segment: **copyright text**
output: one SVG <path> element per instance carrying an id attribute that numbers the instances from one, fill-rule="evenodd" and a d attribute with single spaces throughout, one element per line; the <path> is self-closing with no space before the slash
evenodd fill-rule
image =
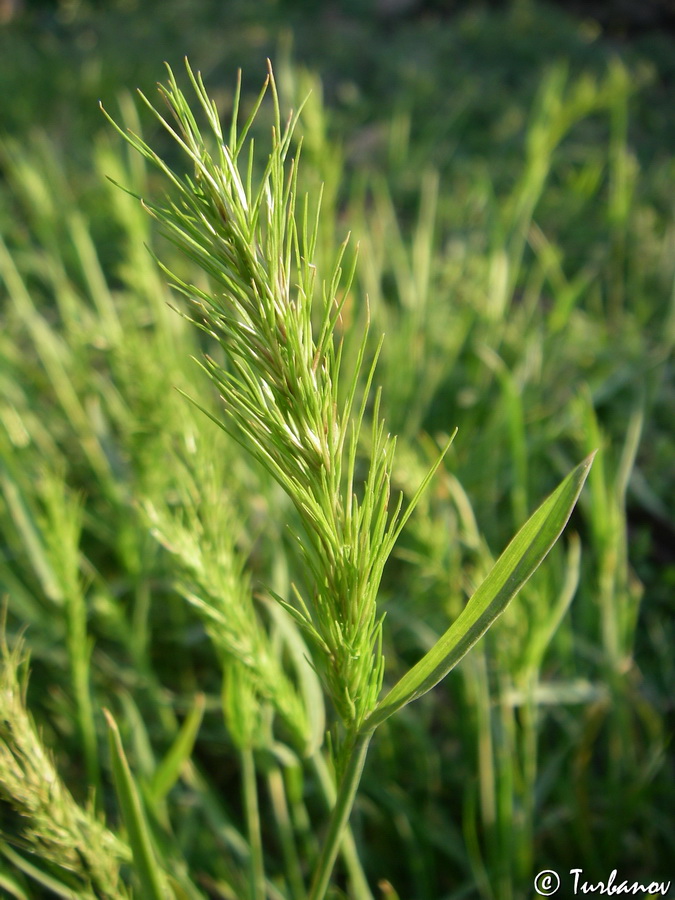
<path id="1" fill-rule="evenodd" d="M 590 881 L 585 878 L 582 869 L 577 868 L 569 871 L 570 880 L 569 884 L 574 895 L 594 894 L 605 895 L 622 895 L 664 897 L 671 887 L 671 881 L 631 882 L 621 879 L 616 869 L 613 870 L 606 881 Z M 534 879 L 534 887 L 537 894 L 544 897 L 550 897 L 557 893 L 561 886 L 561 876 L 554 870 L 541 870 Z"/>

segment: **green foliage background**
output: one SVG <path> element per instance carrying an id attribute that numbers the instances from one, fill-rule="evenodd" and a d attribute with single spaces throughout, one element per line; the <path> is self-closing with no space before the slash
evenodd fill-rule
<path id="1" fill-rule="evenodd" d="M 4 6 L 0 34 L 0 458 L 0 586 L 7 598 L 10 645 L 22 631 L 31 656 L 28 705 L 66 785 L 83 808 L 91 785 L 113 831 L 119 826 L 102 708 L 113 711 L 163 859 L 188 896 L 249 897 L 238 747 L 242 729 L 272 730 L 267 710 L 252 724 L 242 684 L 221 704 L 222 671 L 232 648 L 189 597 L 238 598 L 243 606 L 264 589 L 287 596 L 304 575 L 286 525 L 295 521 L 291 506 L 260 470 L 173 389 L 177 386 L 215 410 L 218 399 L 191 359 L 205 345 L 166 304 L 175 302 L 144 243 L 188 279 L 199 276 L 158 236 L 137 202 L 109 183 L 106 176 L 150 198 L 164 187 L 120 142 L 100 114 L 98 103 L 171 154 L 150 117 L 138 121 L 129 94 L 137 86 L 150 96 L 166 59 L 177 72 L 188 55 L 227 119 L 239 66 L 244 70 L 244 106 L 249 109 L 272 57 L 285 109 L 309 96 L 301 123 L 304 190 L 325 185 L 320 251 L 328 261 L 349 230 L 360 256 L 342 317 L 347 348 L 354 354 L 368 313 L 374 342 L 386 333 L 376 377 L 388 430 L 399 435 L 396 487 L 411 495 L 454 427 L 460 428 L 447 459 L 399 542 L 384 577 L 386 683 L 393 683 L 440 635 L 526 516 L 583 454 L 601 449 L 567 535 L 494 630 L 446 683 L 382 727 L 373 745 L 354 818 L 354 837 L 373 893 L 417 900 L 530 897 L 536 871 L 580 867 L 597 881 L 616 868 L 627 879 L 667 878 L 674 847 L 672 758 L 674 536 L 673 387 L 675 228 L 673 217 L 673 38 L 649 32 L 626 41 L 603 36 L 597 24 L 540 4 L 408 15 L 352 4 L 164 2 Z M 300 851 L 300 880 L 316 849 L 315 825 L 323 816 L 322 771 L 298 758 L 288 726 L 256 750 L 270 896 L 302 897 L 289 872 L 278 803 L 283 794 Z M 57 875 L 84 892 L 88 880 L 48 833 L 35 842 L 36 811 L 20 805 L 0 759 L 1 888 L 13 897 L 53 896 L 45 878 Z M 270 656 L 269 682 L 303 685 L 299 664 L 264 612 L 264 629 L 236 652 Z M 169 751 L 179 735 L 193 760 L 172 770 Z M 348 897 L 357 893 L 348 861 L 337 877 Z M 92 896 L 123 896 L 127 862 L 121 849 L 120 886 Z M 22 858 L 47 873 L 37 888 Z M 89 824 L 104 847 L 117 839 Z M 265 109 L 255 135 L 265 142 Z"/>

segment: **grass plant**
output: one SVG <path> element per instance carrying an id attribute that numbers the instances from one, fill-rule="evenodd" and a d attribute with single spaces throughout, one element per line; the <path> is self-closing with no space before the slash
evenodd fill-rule
<path id="1" fill-rule="evenodd" d="M 330 273 L 318 283 L 313 256 L 319 230 L 320 204 L 306 197 L 298 211 L 296 160 L 287 161 L 296 118 L 282 127 L 278 97 L 271 69 L 268 77 L 274 109 L 273 146 L 259 184 L 255 187 L 253 141 L 240 164 L 248 131 L 264 95 L 264 90 L 240 133 L 236 100 L 227 144 L 215 104 L 209 99 L 201 79 L 186 68 L 216 146 L 213 157 L 186 99 L 169 69 L 169 86 L 161 90 L 176 126 L 145 101 L 189 158 L 195 175 L 179 177 L 143 140 L 132 134 L 127 139 L 168 177 L 179 197 L 161 206 L 145 201 L 167 236 L 211 277 L 208 291 L 167 273 L 194 305 L 190 320 L 218 342 L 225 354 L 226 363 L 205 356 L 205 370 L 220 392 L 225 416 L 214 420 L 252 455 L 284 489 L 297 511 L 304 533 L 296 535 L 312 584 L 311 608 L 296 588 L 296 605 L 277 598 L 314 643 L 317 670 L 345 731 L 332 747 L 339 786 L 325 842 L 317 862 L 309 894 L 311 900 L 324 898 L 357 790 L 372 733 L 389 716 L 436 685 L 482 635 L 542 561 L 567 521 L 590 467 L 590 457 L 571 474 L 519 532 L 451 628 L 417 664 L 380 701 L 384 664 L 377 596 L 383 568 L 404 525 L 445 454 L 441 454 L 402 514 L 402 493 L 392 513 L 388 510 L 395 446 L 379 416 L 379 391 L 374 400 L 368 460 L 362 486 L 357 484 L 356 468 L 362 425 L 377 358 L 376 352 L 356 413 L 355 401 L 368 334 L 366 329 L 353 372 L 340 385 L 342 346 L 333 338 L 345 296 L 351 284 L 341 285 L 344 245 Z M 253 897 L 264 896 L 264 880 L 252 757 L 254 696 L 245 681 L 237 680 L 236 740 L 244 752 L 242 767 L 251 839 Z M 313 334 L 312 306 L 317 305 L 317 338 Z"/>
<path id="2" fill-rule="evenodd" d="M 604 78 L 576 80 L 557 67 L 544 82 L 526 130 L 523 170 L 505 194 L 482 170 L 420 174 L 416 209 L 400 201 L 411 181 L 400 136 L 414 133 L 401 110 L 392 123 L 386 178 L 351 172 L 348 148 L 337 146 L 318 85 L 301 111 L 283 120 L 284 95 L 299 108 L 311 76 L 286 69 L 255 99 L 240 85 L 224 125 L 199 76 L 187 69 L 191 101 L 171 73 L 148 122 L 122 97 L 120 119 L 126 147 L 108 133 L 94 146 L 98 204 L 82 199 L 43 139 L 25 148 L 7 140 L 1 152 L 13 214 L 0 246 L 5 328 L 0 338 L 1 580 L 9 600 L 3 665 L 0 886 L 11 897 L 148 897 L 316 900 L 320 897 L 528 897 L 538 868 L 581 865 L 601 878 L 620 863 L 637 876 L 658 875 L 669 839 L 665 693 L 643 659 L 664 659 L 664 630 L 630 563 L 627 505 L 633 485 L 660 522 L 668 519 L 653 489 L 641 482 L 641 433 L 651 433 L 663 402 L 664 365 L 673 337 L 665 294 L 672 227 L 649 204 L 627 142 L 631 80 L 615 66 Z M 583 155 L 583 128 L 605 118 L 610 142 Z M 599 448 L 574 520 L 576 533 L 554 547 Z M 582 219 L 593 250 L 580 257 L 574 227 Z M 359 258 L 340 234 L 347 221 L 358 235 Z"/>

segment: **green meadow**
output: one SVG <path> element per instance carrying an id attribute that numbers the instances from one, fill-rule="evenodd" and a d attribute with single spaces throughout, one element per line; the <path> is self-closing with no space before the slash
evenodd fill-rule
<path id="1" fill-rule="evenodd" d="M 538 896 L 538 872 L 558 872 L 562 896 L 573 896 L 573 869 L 590 884 L 668 882 L 675 853 L 673 738 L 675 546 L 675 396 L 674 35 L 647 33 L 619 37 L 543 3 L 405 10 L 347 0 L 319 10 L 303 2 L 65 2 L 0 6 L 0 895 L 21 900 L 346 900 L 523 900 Z"/>

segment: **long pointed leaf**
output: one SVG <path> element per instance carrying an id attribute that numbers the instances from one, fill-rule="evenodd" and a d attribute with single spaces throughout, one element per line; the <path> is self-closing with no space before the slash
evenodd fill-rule
<path id="1" fill-rule="evenodd" d="M 433 688 L 462 658 L 480 638 L 537 568 L 560 535 L 571 514 L 590 469 L 594 454 L 591 454 L 573 470 L 535 512 L 514 537 L 456 620 L 424 657 L 406 673 L 378 705 L 362 727 L 364 731 L 374 729 L 396 711 Z"/>
<path id="2" fill-rule="evenodd" d="M 179 779 L 185 763 L 190 759 L 203 716 L 205 703 L 204 694 L 199 694 L 196 698 L 193 706 L 169 750 L 157 767 L 150 783 L 149 792 L 152 802 L 157 803 L 164 799 Z"/>
<path id="3" fill-rule="evenodd" d="M 125 755 L 117 724 L 109 712 L 104 710 L 109 727 L 110 748 L 115 789 L 128 835 L 133 856 L 134 868 L 140 883 L 142 897 L 148 900 L 168 900 L 170 895 L 162 872 L 158 864 L 153 847 L 150 833 L 142 807 L 139 792 L 134 780 Z"/>

